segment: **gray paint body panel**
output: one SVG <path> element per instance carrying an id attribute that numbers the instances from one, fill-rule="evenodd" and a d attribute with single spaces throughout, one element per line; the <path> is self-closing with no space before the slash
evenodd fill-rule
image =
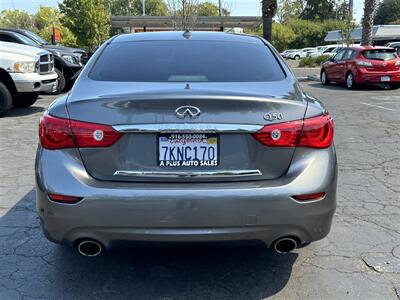
<path id="1" fill-rule="evenodd" d="M 262 146 L 247 132 L 220 132 L 221 152 L 221 166 L 213 169 L 208 168 L 192 170 L 186 169 L 188 173 L 221 174 L 226 171 L 231 175 L 246 171 L 259 170 L 262 174 L 255 173 L 249 176 L 218 176 L 211 178 L 204 176 L 184 176 L 179 178 L 113 175 L 117 170 L 149 173 L 162 171 L 155 164 L 156 133 L 126 133 L 113 147 L 100 149 L 80 149 L 46 150 L 39 146 L 36 161 L 37 209 L 47 236 L 53 241 L 71 245 L 78 239 L 89 238 L 97 240 L 108 248 L 121 241 L 201 241 L 260 240 L 269 245 L 278 238 L 285 236 L 295 236 L 304 244 L 320 239 L 328 234 L 336 206 L 337 164 L 334 145 L 326 149 L 288 148 L 270 148 Z M 326 110 L 319 101 L 304 94 L 290 70 L 284 62 L 279 61 L 287 77 L 277 82 L 239 83 L 190 83 L 190 90 L 185 83 L 153 83 L 97 82 L 88 78 L 88 73 L 108 43 L 123 43 L 156 39 L 173 40 L 182 38 L 181 33 L 166 33 L 125 35 L 112 38 L 95 53 L 86 65 L 68 97 L 57 100 L 49 109 L 50 115 L 115 126 L 129 126 L 159 124 L 187 124 L 200 127 L 205 124 L 261 126 L 322 115 Z M 193 33 L 192 38 L 202 40 L 221 40 L 266 44 L 276 54 L 275 50 L 262 39 L 217 33 Z M 182 105 L 196 105 L 203 111 L 197 119 L 178 120 L 174 114 L 175 109 Z M 60 204 L 49 200 L 48 193 L 83 197 L 82 201 L 73 205 Z M 300 203 L 291 196 L 321 192 L 326 192 L 324 199 L 310 203 Z M 263 117 L 266 112 L 284 113 L 284 119 L 268 122 Z M 173 172 L 186 171 L 175 168 Z"/>

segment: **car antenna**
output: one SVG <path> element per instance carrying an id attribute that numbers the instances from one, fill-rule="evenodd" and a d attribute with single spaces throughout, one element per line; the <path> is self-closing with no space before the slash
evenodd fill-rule
<path id="1" fill-rule="evenodd" d="M 192 34 L 187 28 L 183 34 L 183 37 L 187 39 L 190 39 L 192 35 Z"/>

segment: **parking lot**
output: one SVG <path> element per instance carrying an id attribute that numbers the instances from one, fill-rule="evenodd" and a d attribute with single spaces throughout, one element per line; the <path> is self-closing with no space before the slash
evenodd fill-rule
<path id="1" fill-rule="evenodd" d="M 260 299 L 269 297 L 283 299 L 399 299 L 400 292 L 400 90 L 388 90 L 376 87 L 367 87 L 354 91 L 349 91 L 344 87 L 336 85 L 324 87 L 319 82 L 301 81 L 305 91 L 322 100 L 334 118 L 336 134 L 335 139 L 339 163 L 338 205 L 331 233 L 325 239 L 286 255 L 279 255 L 267 249 L 254 247 L 204 247 L 129 249 L 107 252 L 96 258 L 81 257 L 76 250 L 62 247 L 49 242 L 43 237 L 35 210 L 34 175 L 34 160 L 37 141 L 38 118 L 55 97 L 43 96 L 32 108 L 11 110 L 0 122 L 0 299 L 92 299 Z M 306 70 L 297 70 L 298 77 L 303 77 Z"/>

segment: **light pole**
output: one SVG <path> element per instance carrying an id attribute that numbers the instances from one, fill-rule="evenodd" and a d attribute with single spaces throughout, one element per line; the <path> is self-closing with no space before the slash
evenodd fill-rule
<path id="1" fill-rule="evenodd" d="M 146 0 L 142 0 L 142 2 L 143 16 L 147 15 L 146 14 L 145 1 Z"/>

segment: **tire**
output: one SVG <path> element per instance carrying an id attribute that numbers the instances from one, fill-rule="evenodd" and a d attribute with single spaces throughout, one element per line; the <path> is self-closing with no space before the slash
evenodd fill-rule
<path id="1" fill-rule="evenodd" d="M 293 58 L 296 60 L 300 60 L 300 56 L 298 55 L 297 55 Z"/>
<path id="2" fill-rule="evenodd" d="M 354 80 L 354 75 L 350 72 L 349 71 L 346 75 L 346 87 L 351 90 L 351 89 L 355 89 L 356 88 L 356 84 Z"/>
<path id="3" fill-rule="evenodd" d="M 1 81 L 0 84 L 0 117 L 5 114 L 5 112 L 9 110 L 12 106 L 12 96 L 9 90 L 6 85 L 4 85 Z"/>
<path id="4" fill-rule="evenodd" d="M 391 89 L 399 89 L 400 87 L 400 83 L 398 84 L 390 84 Z"/>
<path id="5" fill-rule="evenodd" d="M 330 80 L 328 78 L 325 70 L 322 70 L 321 73 L 320 78 L 322 85 L 328 85 L 330 84 Z"/>
<path id="6" fill-rule="evenodd" d="M 12 102 L 14 107 L 19 108 L 25 108 L 29 107 L 35 103 L 37 101 L 38 97 L 38 93 L 21 93 L 14 97 L 13 102 Z"/>
<path id="7" fill-rule="evenodd" d="M 57 87 L 54 92 L 52 92 L 49 94 L 57 95 L 63 92 L 65 88 L 66 84 L 66 80 L 64 75 L 62 71 L 56 68 L 53 70 L 57 73 L 58 77 Z"/>

